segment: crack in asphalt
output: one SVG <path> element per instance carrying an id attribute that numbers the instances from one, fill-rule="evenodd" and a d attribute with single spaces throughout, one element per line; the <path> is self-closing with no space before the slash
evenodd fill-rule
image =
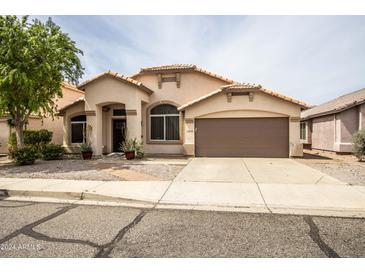
<path id="1" fill-rule="evenodd" d="M 72 209 L 77 207 L 77 205 L 71 205 L 62 208 L 59 210 L 47 216 L 27 225 L 23 226 L 23 227 L 0 239 L 0 244 L 1 244 L 21 234 L 25 235 L 30 234 L 29 231 L 33 231 L 32 229 L 36 226 L 37 226 L 48 221 L 61 215 L 67 212 Z"/>
<path id="2" fill-rule="evenodd" d="M 26 229 L 22 231 L 22 234 L 33 238 L 37 240 L 40 240 L 48 242 L 67 243 L 77 244 L 86 245 L 96 248 L 100 248 L 101 246 L 97 244 L 90 241 L 75 239 L 68 239 L 51 237 L 46 235 L 42 233 L 37 232 L 30 228 L 31 229 Z"/>
<path id="3" fill-rule="evenodd" d="M 313 220 L 312 217 L 308 216 L 304 216 L 306 217 L 303 217 L 304 221 L 308 224 L 310 228 L 309 235 L 313 241 L 317 244 L 321 251 L 324 252 L 327 257 L 332 258 L 340 258 L 340 256 L 330 247 L 324 242 L 320 236 L 319 231 L 319 229 Z"/>
<path id="4" fill-rule="evenodd" d="M 61 209 L 49 215 L 27 225 L 15 231 L 0 239 L 0 244 L 8 241 L 22 234 L 37 240 L 48 242 L 50 242 L 76 244 L 86 245 L 98 249 L 95 258 L 104 258 L 108 257 L 111 252 L 117 244 L 117 243 L 121 241 L 126 233 L 132 228 L 140 222 L 145 215 L 147 211 L 142 211 L 134 218 L 132 222 L 122 228 L 118 233 L 113 239 L 113 240 L 106 244 L 100 245 L 90 241 L 77 239 L 68 239 L 52 237 L 42 233 L 34 231 L 33 228 L 48 221 L 68 212 L 70 210 L 79 206 L 77 205 L 71 205 L 69 206 L 61 207 Z M 29 204 L 25 205 L 13 206 L 18 207 L 29 206 L 33 204 Z"/>
<path id="5" fill-rule="evenodd" d="M 141 211 L 134 219 L 133 221 L 126 226 L 121 229 L 112 241 L 102 246 L 99 251 L 98 251 L 94 257 L 97 258 L 108 258 L 111 252 L 115 247 L 117 243 L 121 241 L 126 233 L 140 222 L 145 215 L 147 211 Z"/>
<path id="6" fill-rule="evenodd" d="M 143 218 L 147 213 L 147 210 L 142 210 L 133 220 L 133 221 L 126 226 L 121 229 L 116 236 L 112 241 L 100 247 L 99 251 L 95 254 L 94 258 L 107 258 L 119 242 L 123 239 L 125 235 L 128 231 L 136 226 Z M 173 182 L 172 180 L 162 195 L 152 208 L 148 210 L 149 212 L 155 209 L 156 207 L 161 201 L 170 188 Z"/>

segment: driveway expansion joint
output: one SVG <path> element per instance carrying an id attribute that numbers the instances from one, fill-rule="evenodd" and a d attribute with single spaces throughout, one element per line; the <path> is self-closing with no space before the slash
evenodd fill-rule
<path id="1" fill-rule="evenodd" d="M 272 214 L 273 213 L 271 209 L 269 207 L 264 197 L 260 187 L 258 183 L 255 179 L 252 173 L 248 167 L 244 159 L 242 159 L 244 165 L 257 187 L 261 197 L 267 210 Z"/>

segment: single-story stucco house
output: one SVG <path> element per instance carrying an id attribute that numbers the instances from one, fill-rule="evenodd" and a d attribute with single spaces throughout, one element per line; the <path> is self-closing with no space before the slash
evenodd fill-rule
<path id="1" fill-rule="evenodd" d="M 54 118 L 48 117 L 42 119 L 38 116 L 33 115 L 28 119 L 28 123 L 24 128 L 33 130 L 46 129 L 53 132 L 52 142 L 58 144 L 63 144 L 63 121 L 62 117 L 54 116 Z M 62 85 L 62 91 L 63 97 L 57 99 L 55 103 L 57 108 L 62 108 L 67 105 L 75 101 L 77 98 L 84 97 L 84 92 L 76 88 L 76 87 L 65 82 Z M 3 154 L 8 153 L 8 140 L 11 130 L 8 125 L 8 117 L 0 117 L 0 153 Z"/>
<path id="2" fill-rule="evenodd" d="M 128 137 L 143 141 L 145 152 L 149 154 L 172 154 L 198 156 L 227 157 L 233 156 L 254 157 L 279 157 L 302 156 L 302 146 L 299 135 L 300 119 L 300 111 L 308 107 L 305 103 L 264 88 L 259 85 L 238 83 L 193 65 L 184 65 L 180 64 L 143 68 L 136 74 L 130 77 L 109 71 L 96 76 L 77 87 L 86 93 L 84 97 L 61 109 L 59 115 L 64 116 L 64 145 L 69 152 L 77 152 L 80 144 L 85 141 L 85 136 L 90 135 L 95 156 L 120 151 L 120 146 L 126 132 Z M 92 131 L 85 134 L 88 129 Z"/>
<path id="3" fill-rule="evenodd" d="M 348 153 L 352 151 L 352 144 L 351 142 L 353 134 L 359 130 L 365 128 L 365 88 L 357 91 L 341 96 L 330 101 L 312 108 L 305 110 L 301 113 L 301 123 L 300 130 L 301 140 L 305 148 L 317 149 L 337 152 L 340 153 Z"/>

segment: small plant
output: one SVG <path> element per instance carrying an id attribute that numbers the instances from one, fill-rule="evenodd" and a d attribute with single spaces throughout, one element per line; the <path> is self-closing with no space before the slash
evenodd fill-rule
<path id="1" fill-rule="evenodd" d="M 20 149 L 17 148 L 13 149 L 10 151 L 11 157 L 15 160 L 16 164 L 21 165 L 30 165 L 34 163 L 37 158 L 38 154 L 35 148 L 30 146 L 25 146 L 27 147 L 19 148 Z"/>
<path id="2" fill-rule="evenodd" d="M 86 142 L 80 145 L 80 149 L 82 156 L 84 160 L 88 160 L 92 158 L 93 150 L 92 151 L 91 141 L 92 131 L 92 127 L 91 125 L 87 125 L 86 135 L 84 135 Z"/>
<path id="3" fill-rule="evenodd" d="M 91 152 L 93 151 L 92 148 L 91 144 L 87 142 L 80 145 L 80 151 L 83 152 Z"/>
<path id="4" fill-rule="evenodd" d="M 365 129 L 361 129 L 363 130 L 360 130 L 356 133 L 353 136 L 352 143 L 353 141 L 353 154 L 357 157 L 359 161 L 364 161 L 365 159 Z"/>
<path id="5" fill-rule="evenodd" d="M 42 153 L 42 158 L 45 160 L 58 160 L 63 159 L 64 151 L 64 147 L 63 149 L 62 145 L 56 144 L 47 144 L 42 147 L 41 155 Z"/>
<path id="6" fill-rule="evenodd" d="M 129 158 L 133 159 L 134 157 L 138 157 L 136 158 L 140 159 L 144 157 L 143 145 L 142 142 L 138 142 L 136 138 L 132 139 L 127 139 L 123 142 L 121 146 L 121 149 L 126 155 L 127 160 Z"/>
<path id="7" fill-rule="evenodd" d="M 145 155 L 143 148 L 143 142 L 139 142 L 138 144 L 137 142 L 136 151 L 135 149 L 136 154 L 136 158 L 139 159 L 143 159 Z"/>

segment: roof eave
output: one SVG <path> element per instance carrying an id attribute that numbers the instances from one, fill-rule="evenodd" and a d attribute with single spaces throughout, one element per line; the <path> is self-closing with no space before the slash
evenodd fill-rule
<path id="1" fill-rule="evenodd" d="M 334 114 L 339 113 L 346 110 L 361 104 L 365 103 L 365 99 L 363 100 L 349 104 L 340 108 L 335 109 L 328 111 L 318 113 L 311 115 L 306 116 L 302 118 L 301 116 L 301 120 L 307 120 L 324 116 Z"/>
<path id="2" fill-rule="evenodd" d="M 149 95 L 153 94 L 153 91 L 139 82 L 138 83 L 134 83 L 122 78 L 121 75 L 114 74 L 109 72 L 105 72 L 99 75 L 98 75 L 90 80 L 88 80 L 78 86 L 77 88 L 83 88 L 87 85 L 99 79 L 104 77 L 108 77 L 108 76 L 116 79 L 122 82 L 131 86 L 136 87 L 147 93 Z M 137 80 L 132 79 L 135 81 Z"/>
<path id="3" fill-rule="evenodd" d="M 238 84 L 238 87 L 234 89 L 235 85 L 230 84 L 232 85 L 226 85 L 215 91 L 194 101 L 194 100 L 190 102 L 179 107 L 178 110 L 181 111 L 209 98 L 217 94 L 224 93 L 228 93 L 232 92 L 232 93 L 240 91 L 254 92 L 259 91 L 263 92 L 263 93 L 274 97 L 283 100 L 288 103 L 296 104 L 302 108 L 309 108 L 309 106 L 303 102 L 293 99 L 283 95 L 279 95 L 278 93 L 270 91 L 264 89 L 261 85 L 247 84 L 246 88 L 243 84 L 241 89 Z"/>

